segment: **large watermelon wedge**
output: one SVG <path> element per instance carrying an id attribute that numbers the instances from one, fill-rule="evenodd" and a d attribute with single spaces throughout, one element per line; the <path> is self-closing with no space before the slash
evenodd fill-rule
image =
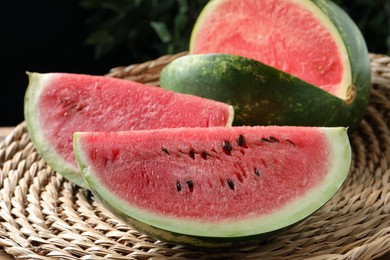
<path id="1" fill-rule="evenodd" d="M 248 127 L 184 128 L 102 133 L 75 133 L 74 146 L 76 157 L 83 174 L 92 191 L 101 202 L 135 228 L 162 240 L 195 246 L 215 247 L 228 246 L 252 240 L 263 239 L 273 233 L 297 223 L 316 211 L 334 195 L 348 174 L 351 161 L 351 150 L 345 128 L 327 128 L 258 126 Z"/>
<path id="2" fill-rule="evenodd" d="M 204 56 L 184 58 L 174 62 L 162 75 L 162 87 L 176 91 L 207 97 L 233 104 L 236 110 L 236 124 L 281 124 L 329 126 L 356 126 L 364 113 L 368 103 L 370 87 L 370 68 L 367 48 L 364 39 L 356 25 L 344 11 L 330 1 L 316 0 L 212 0 L 205 6 L 196 23 L 191 37 L 190 54 L 230 54 L 249 58 L 263 63 L 258 65 L 243 60 L 223 57 L 219 58 Z M 316 87 L 324 91 L 312 90 Z M 253 81 L 247 77 L 256 77 Z M 233 65 L 229 63 L 234 59 Z"/>
<path id="3" fill-rule="evenodd" d="M 49 73 L 45 74 L 29 73 L 30 82 L 25 95 L 25 118 L 30 136 L 37 150 L 43 158 L 53 169 L 80 186 L 86 187 L 76 162 L 73 152 L 73 133 L 77 131 L 110 131 L 163 128 L 170 127 L 194 127 L 227 126 L 231 125 L 233 114 L 232 107 L 222 103 L 193 96 L 175 93 L 153 86 L 148 86 L 131 81 L 100 76 L 60 73 Z"/>

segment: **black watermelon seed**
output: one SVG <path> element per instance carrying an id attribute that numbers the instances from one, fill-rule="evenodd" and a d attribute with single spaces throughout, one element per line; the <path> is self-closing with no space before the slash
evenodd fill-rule
<path id="1" fill-rule="evenodd" d="M 176 184 L 177 191 L 180 192 L 181 190 L 181 185 L 179 181 L 177 181 Z"/>
<path id="2" fill-rule="evenodd" d="M 189 189 L 192 193 L 194 185 L 192 181 L 190 180 L 188 180 L 187 183 Z"/>
<path id="3" fill-rule="evenodd" d="M 195 159 L 195 152 L 196 151 L 192 150 L 189 152 L 189 156 L 193 159 Z"/>
<path id="4" fill-rule="evenodd" d="M 240 134 L 237 140 L 238 145 L 241 146 L 241 147 L 245 145 L 245 137 L 241 134 Z"/>
<path id="5" fill-rule="evenodd" d="M 210 155 L 208 152 L 204 151 L 202 151 L 201 154 L 201 156 L 203 159 L 207 159 L 208 155 L 209 157 Z"/>
<path id="6" fill-rule="evenodd" d="M 271 140 L 263 137 L 261 140 L 265 142 L 271 142 Z"/>
<path id="7" fill-rule="evenodd" d="M 226 140 L 224 141 L 223 142 L 223 149 L 226 154 L 230 154 L 232 149 L 232 146 L 230 142 Z"/>
<path id="8" fill-rule="evenodd" d="M 288 139 L 286 139 L 286 143 L 287 142 L 293 146 L 295 147 L 296 145 L 294 142 Z"/>
<path id="9" fill-rule="evenodd" d="M 254 172 L 256 176 L 260 176 L 260 173 L 259 168 L 258 170 L 255 166 L 254 171 Z"/>
<path id="10" fill-rule="evenodd" d="M 228 185 L 231 190 L 234 190 L 234 184 L 232 180 L 230 179 L 227 180 Z"/>
<path id="11" fill-rule="evenodd" d="M 272 136 L 270 136 L 269 139 L 271 142 L 279 142 L 279 140 Z"/>
<path id="12" fill-rule="evenodd" d="M 166 149 L 168 148 L 162 147 L 162 151 L 167 154 L 169 155 L 169 151 Z"/>

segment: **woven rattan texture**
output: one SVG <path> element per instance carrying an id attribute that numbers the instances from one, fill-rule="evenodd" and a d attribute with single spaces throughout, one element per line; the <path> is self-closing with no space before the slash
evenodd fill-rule
<path id="1" fill-rule="evenodd" d="M 89 192 L 74 186 L 52 171 L 39 156 L 31 143 L 24 123 L 20 124 L 0 145 L 0 244 L 10 254 L 17 258 L 30 259 L 154 259 L 166 258 L 179 259 L 197 258 L 202 259 L 355 259 L 363 260 L 376 258 L 390 251 L 390 111 L 390 57 L 379 55 L 371 55 L 373 86 L 371 94 L 371 102 L 366 115 L 359 128 L 351 134 L 351 142 L 353 150 L 353 164 L 348 178 L 338 193 L 321 209 L 302 223 L 262 244 L 256 244 L 243 247 L 210 252 L 164 243 L 138 233 L 105 210 Z M 153 84 L 158 82 L 159 72 L 169 61 L 185 53 L 174 56 L 167 56 L 142 64 L 115 68 L 110 71 L 109 76 L 132 79 Z"/>

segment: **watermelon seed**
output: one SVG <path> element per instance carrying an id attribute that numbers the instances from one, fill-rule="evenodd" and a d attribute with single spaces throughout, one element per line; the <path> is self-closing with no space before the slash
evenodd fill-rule
<path id="1" fill-rule="evenodd" d="M 292 141 L 288 139 L 286 139 L 286 143 L 287 142 L 293 146 L 294 147 L 297 145 Z"/>
<path id="2" fill-rule="evenodd" d="M 262 141 L 270 143 L 279 142 L 279 140 L 274 137 L 270 136 L 267 140 L 267 138 L 263 138 L 261 139 Z"/>
<path id="3" fill-rule="evenodd" d="M 227 180 L 228 185 L 231 190 L 234 190 L 234 184 L 232 180 L 230 179 Z"/>
<path id="4" fill-rule="evenodd" d="M 265 161 L 263 160 L 265 159 L 261 159 L 262 165 L 263 163 L 264 168 L 267 168 L 267 165 Z"/>
<path id="5" fill-rule="evenodd" d="M 166 149 L 168 148 L 162 147 L 162 151 L 168 155 L 169 155 L 169 151 Z"/>
<path id="6" fill-rule="evenodd" d="M 241 182 L 243 182 L 246 177 L 247 179 L 247 173 L 244 166 L 239 162 L 235 162 L 233 166 L 235 167 L 233 168 L 238 168 L 236 169 L 240 171 L 236 173 L 237 177 L 240 181 Z"/>
<path id="7" fill-rule="evenodd" d="M 240 134 L 237 140 L 238 145 L 242 147 L 246 146 L 245 145 L 245 137 L 241 134 Z"/>
<path id="8" fill-rule="evenodd" d="M 179 181 L 177 181 L 176 184 L 177 191 L 180 192 L 181 190 L 181 185 Z"/>
<path id="9" fill-rule="evenodd" d="M 259 177 L 260 175 L 260 173 L 259 168 L 258 170 L 255 166 L 254 171 L 255 175 Z"/>
<path id="10" fill-rule="evenodd" d="M 225 180 L 221 178 L 220 177 L 220 182 L 222 187 L 226 186 L 225 185 Z"/>
<path id="11" fill-rule="evenodd" d="M 223 149 L 225 153 L 229 155 L 231 154 L 232 146 L 230 142 L 226 140 L 224 141 L 223 142 Z"/>
<path id="12" fill-rule="evenodd" d="M 190 180 L 188 180 L 187 183 L 188 187 L 191 193 L 193 190 L 193 186 L 194 186 L 192 181 Z"/>
<path id="13" fill-rule="evenodd" d="M 210 155 L 208 152 L 204 151 L 202 151 L 201 156 L 203 159 L 207 159 L 208 155 L 209 157 Z"/>
<path id="14" fill-rule="evenodd" d="M 194 161 L 195 158 L 195 151 L 194 150 L 190 150 L 189 155 Z"/>
<path id="15" fill-rule="evenodd" d="M 237 172 L 236 175 L 237 179 L 242 183 L 244 182 L 244 177 L 246 176 L 241 176 L 243 175 L 239 172 Z"/>
<path id="16" fill-rule="evenodd" d="M 270 142 L 268 143 L 272 142 L 268 139 L 263 137 L 263 138 L 260 139 L 265 142 Z"/>
<path id="17" fill-rule="evenodd" d="M 111 153 L 112 155 L 112 159 L 111 157 L 112 161 L 115 161 L 118 157 L 120 153 L 120 150 L 118 149 L 113 149 Z"/>

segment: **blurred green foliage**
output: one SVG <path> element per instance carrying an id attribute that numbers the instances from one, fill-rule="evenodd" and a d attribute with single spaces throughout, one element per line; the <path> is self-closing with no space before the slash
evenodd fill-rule
<path id="1" fill-rule="evenodd" d="M 180 52 L 188 49 L 190 34 L 197 17 L 208 0 L 84 0 L 80 0 L 81 6 L 87 10 L 86 26 L 88 34 L 86 43 L 94 47 L 96 59 L 100 59 L 119 49 L 125 51 L 129 57 L 138 62 L 153 59 L 162 55 Z M 373 52 L 390 54 L 390 0 L 333 0 L 348 13 L 360 28 L 366 40 L 369 50 Z"/>
<path id="2" fill-rule="evenodd" d="M 86 20 L 87 26 L 89 33 L 86 43 L 94 46 L 95 50 L 95 58 L 99 59 L 119 48 L 127 50 L 134 59 L 138 61 L 154 58 L 188 49 L 189 40 L 192 27 L 200 11 L 209 0 L 199 0 L 195 1 L 187 0 L 82 0 L 81 5 L 88 10 L 89 15 Z"/>

